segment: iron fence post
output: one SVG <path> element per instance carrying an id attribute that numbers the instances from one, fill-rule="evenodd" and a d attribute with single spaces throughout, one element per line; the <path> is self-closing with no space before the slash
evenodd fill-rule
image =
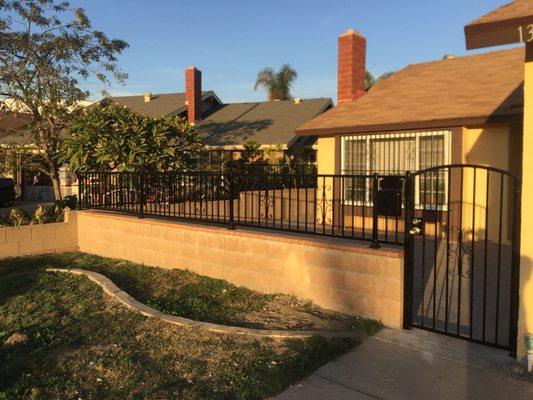
<path id="1" fill-rule="evenodd" d="M 412 329 L 413 325 L 413 261 L 414 239 L 409 231 L 412 220 L 414 216 L 414 194 L 413 175 L 407 170 L 405 177 L 405 203 L 404 208 L 405 212 L 404 217 L 404 282 L 403 305 L 403 329 Z"/>
<path id="2" fill-rule="evenodd" d="M 230 193 L 229 216 L 229 224 L 228 229 L 231 230 L 235 230 L 236 228 L 234 222 L 234 216 L 235 192 L 235 180 L 234 176 L 235 176 L 233 167 L 231 167 L 229 173 L 228 177 Z"/>
<path id="3" fill-rule="evenodd" d="M 139 193 L 140 203 L 139 214 L 139 218 L 144 218 L 144 213 L 145 193 L 145 180 L 144 176 L 145 174 L 143 169 L 141 169 L 140 172 L 137 172 L 139 179 Z"/>
<path id="4" fill-rule="evenodd" d="M 78 183 L 78 209 L 83 209 L 85 195 L 84 197 L 83 193 L 84 187 L 83 183 L 84 177 L 82 173 L 78 173 L 77 175 Z"/>
<path id="5" fill-rule="evenodd" d="M 378 233 L 378 193 L 379 177 L 378 173 L 373 173 L 372 178 L 372 194 L 373 204 L 372 223 L 373 221 L 372 228 L 372 242 L 370 246 L 372 248 L 380 248 Z"/>

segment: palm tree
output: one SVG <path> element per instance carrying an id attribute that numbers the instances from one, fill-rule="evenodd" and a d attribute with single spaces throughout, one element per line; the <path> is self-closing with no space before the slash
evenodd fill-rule
<path id="1" fill-rule="evenodd" d="M 277 72 L 269 67 L 265 68 L 259 72 L 254 87 L 256 91 L 258 87 L 262 87 L 267 91 L 268 99 L 271 100 L 286 100 L 291 99 L 290 90 L 293 82 L 297 76 L 297 72 L 288 64 L 284 64 Z"/>
<path id="2" fill-rule="evenodd" d="M 365 91 L 367 91 L 371 89 L 375 84 L 384 79 L 385 79 L 393 74 L 393 72 L 388 72 L 384 73 L 381 75 L 376 79 L 374 78 L 373 74 L 366 70 L 365 75 L 365 83 L 364 81 L 365 87 Z"/>

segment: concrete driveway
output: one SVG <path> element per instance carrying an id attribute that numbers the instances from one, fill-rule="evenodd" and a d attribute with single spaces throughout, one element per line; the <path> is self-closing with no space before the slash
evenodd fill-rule
<path id="1" fill-rule="evenodd" d="M 533 399 L 533 383 L 510 378 L 510 374 L 516 367 L 514 360 L 504 351 L 420 330 L 404 331 L 385 329 L 377 335 L 366 340 L 352 352 L 320 368 L 308 378 L 277 396 L 276 400 L 332 399 L 339 400 L 393 399 L 470 400 L 504 399 L 529 400 Z"/>

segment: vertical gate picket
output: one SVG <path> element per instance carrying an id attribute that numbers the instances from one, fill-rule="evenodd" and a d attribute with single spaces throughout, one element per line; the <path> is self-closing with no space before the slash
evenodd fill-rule
<path id="1" fill-rule="evenodd" d="M 405 212 L 404 227 L 404 301 L 403 309 L 404 311 L 403 320 L 403 329 L 411 329 L 413 326 L 413 300 L 414 260 L 412 259 L 414 252 L 414 236 L 409 233 L 409 227 L 414 217 L 414 188 L 413 175 L 408 171 L 405 176 L 405 203 L 404 208 Z"/>

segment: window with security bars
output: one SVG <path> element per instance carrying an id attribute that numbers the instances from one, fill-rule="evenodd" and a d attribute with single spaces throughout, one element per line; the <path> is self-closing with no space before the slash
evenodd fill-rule
<path id="1" fill-rule="evenodd" d="M 382 134 L 347 136 L 342 137 L 341 144 L 341 174 L 346 175 L 364 175 L 369 177 L 356 177 L 346 180 L 344 197 L 346 202 L 371 203 L 372 198 L 371 181 L 370 175 L 377 173 L 381 175 L 403 175 L 408 171 L 415 171 L 449 163 L 449 149 L 450 131 L 423 132 Z M 427 179 L 422 179 L 417 188 L 417 203 L 429 206 L 434 205 L 440 206 L 444 204 L 447 184 L 444 171 L 426 174 Z"/>
<path id="2" fill-rule="evenodd" d="M 444 169 L 439 170 L 424 174 L 420 176 L 418 192 L 419 199 L 418 203 L 430 207 L 441 206 L 445 203 L 446 185 L 447 176 Z M 433 136 L 431 137 L 424 137 L 420 138 L 419 169 L 424 169 L 446 164 L 445 157 L 445 141 L 444 136 Z"/>

